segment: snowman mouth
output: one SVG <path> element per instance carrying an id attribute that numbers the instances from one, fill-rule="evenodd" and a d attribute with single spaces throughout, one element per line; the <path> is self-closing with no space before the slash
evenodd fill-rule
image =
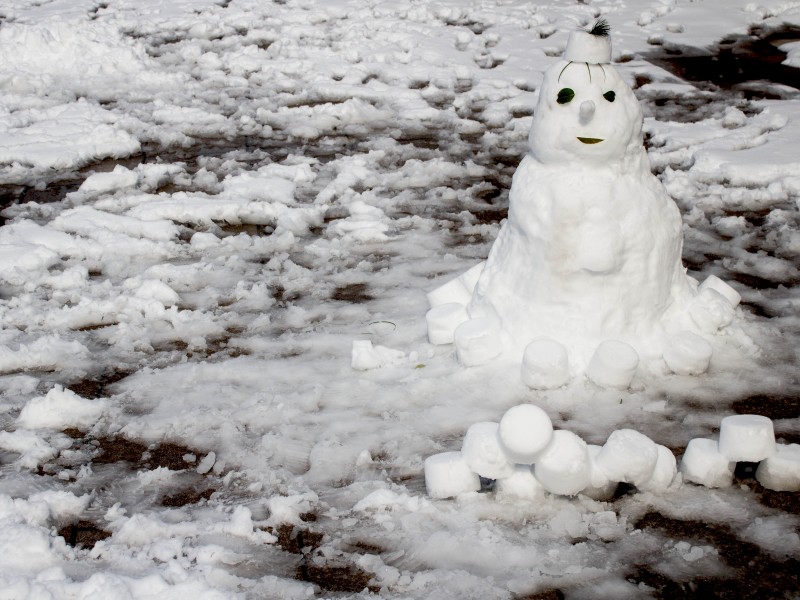
<path id="1" fill-rule="evenodd" d="M 595 138 L 581 137 L 577 137 L 578 140 L 585 144 L 596 144 L 601 142 L 605 140 L 597 138 Z"/>

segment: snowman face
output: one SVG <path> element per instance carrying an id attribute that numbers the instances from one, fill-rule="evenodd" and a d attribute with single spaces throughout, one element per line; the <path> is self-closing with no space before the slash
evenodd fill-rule
<path id="1" fill-rule="evenodd" d="M 586 63 L 560 61 L 546 72 L 535 114 L 530 136 L 530 145 L 535 156 L 544 163 L 577 161 L 601 165 L 623 160 L 628 154 L 642 151 L 641 132 L 642 115 L 640 105 L 630 89 L 611 65 L 590 65 Z"/>

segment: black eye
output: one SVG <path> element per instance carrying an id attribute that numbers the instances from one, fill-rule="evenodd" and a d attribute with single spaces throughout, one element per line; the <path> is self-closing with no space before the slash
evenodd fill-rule
<path id="1" fill-rule="evenodd" d="M 557 101 L 560 104 L 564 104 L 569 103 L 573 99 L 575 94 L 573 90 L 569 88 L 563 88 L 558 92 Z"/>
<path id="2" fill-rule="evenodd" d="M 604 92 L 603 97 L 609 102 L 614 102 L 616 95 L 614 91 L 609 91 L 605 93 Z"/>

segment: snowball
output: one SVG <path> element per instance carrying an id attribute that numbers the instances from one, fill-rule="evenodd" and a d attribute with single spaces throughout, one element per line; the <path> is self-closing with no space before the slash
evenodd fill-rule
<path id="1" fill-rule="evenodd" d="M 458 326 L 455 332 L 454 338 L 459 362 L 465 366 L 474 366 L 483 364 L 497 357 L 503 349 L 500 333 L 492 320 L 484 318 L 475 318 L 467 321 Z"/>
<path id="2" fill-rule="evenodd" d="M 734 307 L 718 290 L 707 287 L 700 291 L 689 307 L 689 314 L 696 325 L 703 331 L 709 333 L 713 333 L 730 324 L 735 316 Z"/>
<path id="3" fill-rule="evenodd" d="M 590 380 L 603 387 L 609 387 L 624 389 L 629 386 L 636 372 L 639 360 L 638 354 L 634 348 L 626 343 L 614 340 L 608 340 L 601 343 L 596 350 L 589 363 L 586 373 Z"/>
<path id="4" fill-rule="evenodd" d="M 776 446 L 772 419 L 758 415 L 734 415 L 723 418 L 720 425 L 719 444 L 719 451 L 730 461 L 758 462 L 775 454 Z"/>
<path id="5" fill-rule="evenodd" d="M 494 422 L 478 422 L 469 427 L 464 437 L 461 452 L 466 463 L 472 471 L 483 477 L 490 479 L 496 479 L 510 476 L 514 470 L 514 465 L 506 454 L 501 446 L 499 438 L 499 424 Z"/>
<path id="6" fill-rule="evenodd" d="M 663 352 L 663 357 L 669 368 L 678 375 L 698 375 L 703 373 L 708 369 L 713 351 L 712 346 L 700 336 L 688 331 L 684 331 L 670 339 Z"/>
<path id="7" fill-rule="evenodd" d="M 741 301 L 741 295 L 732 287 L 727 283 L 716 276 L 710 275 L 699 285 L 699 291 L 702 292 L 707 289 L 710 289 L 715 291 L 724 297 L 734 309 Z"/>
<path id="8" fill-rule="evenodd" d="M 532 404 L 524 404 L 513 407 L 506 412 L 500 421 L 498 433 L 501 446 L 509 458 L 516 463 L 529 465 L 534 463 L 539 455 L 551 441 L 553 434 L 553 428 L 550 418 L 544 410 Z"/>
<path id="9" fill-rule="evenodd" d="M 590 484 L 581 492 L 585 495 L 595 500 L 602 501 L 610 499 L 616 490 L 618 482 L 610 479 L 607 475 L 597 464 L 596 459 L 602 448 L 603 447 L 589 443 L 588 448 L 590 467 Z"/>
<path id="10" fill-rule="evenodd" d="M 543 338 L 532 342 L 527 345 L 523 357 L 521 372 L 523 383 L 534 389 L 553 389 L 563 386 L 568 382 L 570 377 L 567 352 L 561 344 L 549 338 Z"/>
<path id="11" fill-rule="evenodd" d="M 554 432 L 551 442 L 538 459 L 534 467 L 534 474 L 545 490 L 554 494 L 571 495 L 577 494 L 590 484 L 590 464 L 587 444 L 574 433 L 564 430 L 559 430 Z"/>
<path id="12" fill-rule="evenodd" d="M 531 468 L 529 465 L 516 465 L 511 475 L 497 480 L 495 486 L 496 493 L 509 496 L 531 500 L 532 499 L 538 499 L 543 497 L 544 489 L 541 484 L 535 477 Z"/>
<path id="13" fill-rule="evenodd" d="M 647 481 L 637 485 L 637 487 L 640 491 L 644 491 L 658 493 L 665 491 L 670 485 L 677 474 L 677 460 L 671 451 L 666 447 L 662 445 L 657 445 L 658 458 L 656 462 L 652 477 Z"/>
<path id="14" fill-rule="evenodd" d="M 756 478 L 761 485 L 770 490 L 795 492 L 800 491 L 800 445 L 796 444 L 778 445 L 774 454 L 760 463 L 755 474 Z"/>
<path id="15" fill-rule="evenodd" d="M 428 301 L 431 307 L 435 307 L 443 304 L 456 303 L 466 306 L 469 302 L 476 284 L 484 268 L 485 262 L 481 262 L 460 275 L 432 291 L 427 294 Z"/>
<path id="16" fill-rule="evenodd" d="M 465 492 L 479 491 L 481 487 L 479 476 L 470 470 L 461 452 L 446 452 L 427 457 L 424 463 L 424 471 L 426 487 L 429 495 L 433 498 L 446 498 L 453 497 Z"/>
<path id="17" fill-rule="evenodd" d="M 709 487 L 726 487 L 732 484 L 735 462 L 731 461 L 719 452 L 719 448 L 717 442 L 711 439 L 703 438 L 695 438 L 690 441 L 681 460 L 680 468 L 684 481 L 697 483 Z"/>
<path id="18" fill-rule="evenodd" d="M 646 482 L 652 477 L 658 458 L 659 452 L 656 444 L 648 437 L 634 430 L 627 429 L 613 431 L 596 458 L 597 465 L 613 481 L 629 483 L 638 486 Z"/>
<path id="19" fill-rule="evenodd" d="M 101 400 L 90 400 L 82 398 L 70 390 L 57 385 L 44 396 L 31 399 L 23 408 L 17 420 L 17 426 L 29 429 L 45 428 L 56 429 L 64 429 L 69 427 L 88 428 L 95 424 L 107 407 L 107 401 Z"/>
<path id="20" fill-rule="evenodd" d="M 449 344 L 453 343 L 455 331 L 458 326 L 469 319 L 466 309 L 462 304 L 451 302 L 452 303 L 441 304 L 432 308 L 427 312 L 426 317 L 428 336 L 430 343 L 436 345 Z"/>

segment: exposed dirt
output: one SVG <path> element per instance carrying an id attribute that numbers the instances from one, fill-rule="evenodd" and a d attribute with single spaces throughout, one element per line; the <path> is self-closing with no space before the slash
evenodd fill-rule
<path id="1" fill-rule="evenodd" d="M 98 525 L 90 521 L 82 520 L 66 526 L 58 530 L 58 535 L 64 538 L 68 545 L 75 547 L 82 547 L 88 549 L 92 549 L 98 541 L 104 540 L 112 535 L 111 533 L 102 529 Z"/>
<path id="2" fill-rule="evenodd" d="M 780 560 L 764 552 L 755 544 L 742 540 L 730 527 L 699 521 L 674 519 L 651 511 L 634 524 L 636 528 L 657 530 L 670 538 L 712 545 L 719 553 L 721 559 L 731 567 L 735 574 L 731 577 L 713 577 L 697 576 L 684 581 L 675 581 L 645 564 L 638 565 L 628 578 L 632 582 L 645 584 L 655 590 L 656 597 L 665 599 L 702 598 L 736 599 L 745 598 L 786 598 L 787 591 L 800 589 L 800 562 L 795 558 Z"/>

